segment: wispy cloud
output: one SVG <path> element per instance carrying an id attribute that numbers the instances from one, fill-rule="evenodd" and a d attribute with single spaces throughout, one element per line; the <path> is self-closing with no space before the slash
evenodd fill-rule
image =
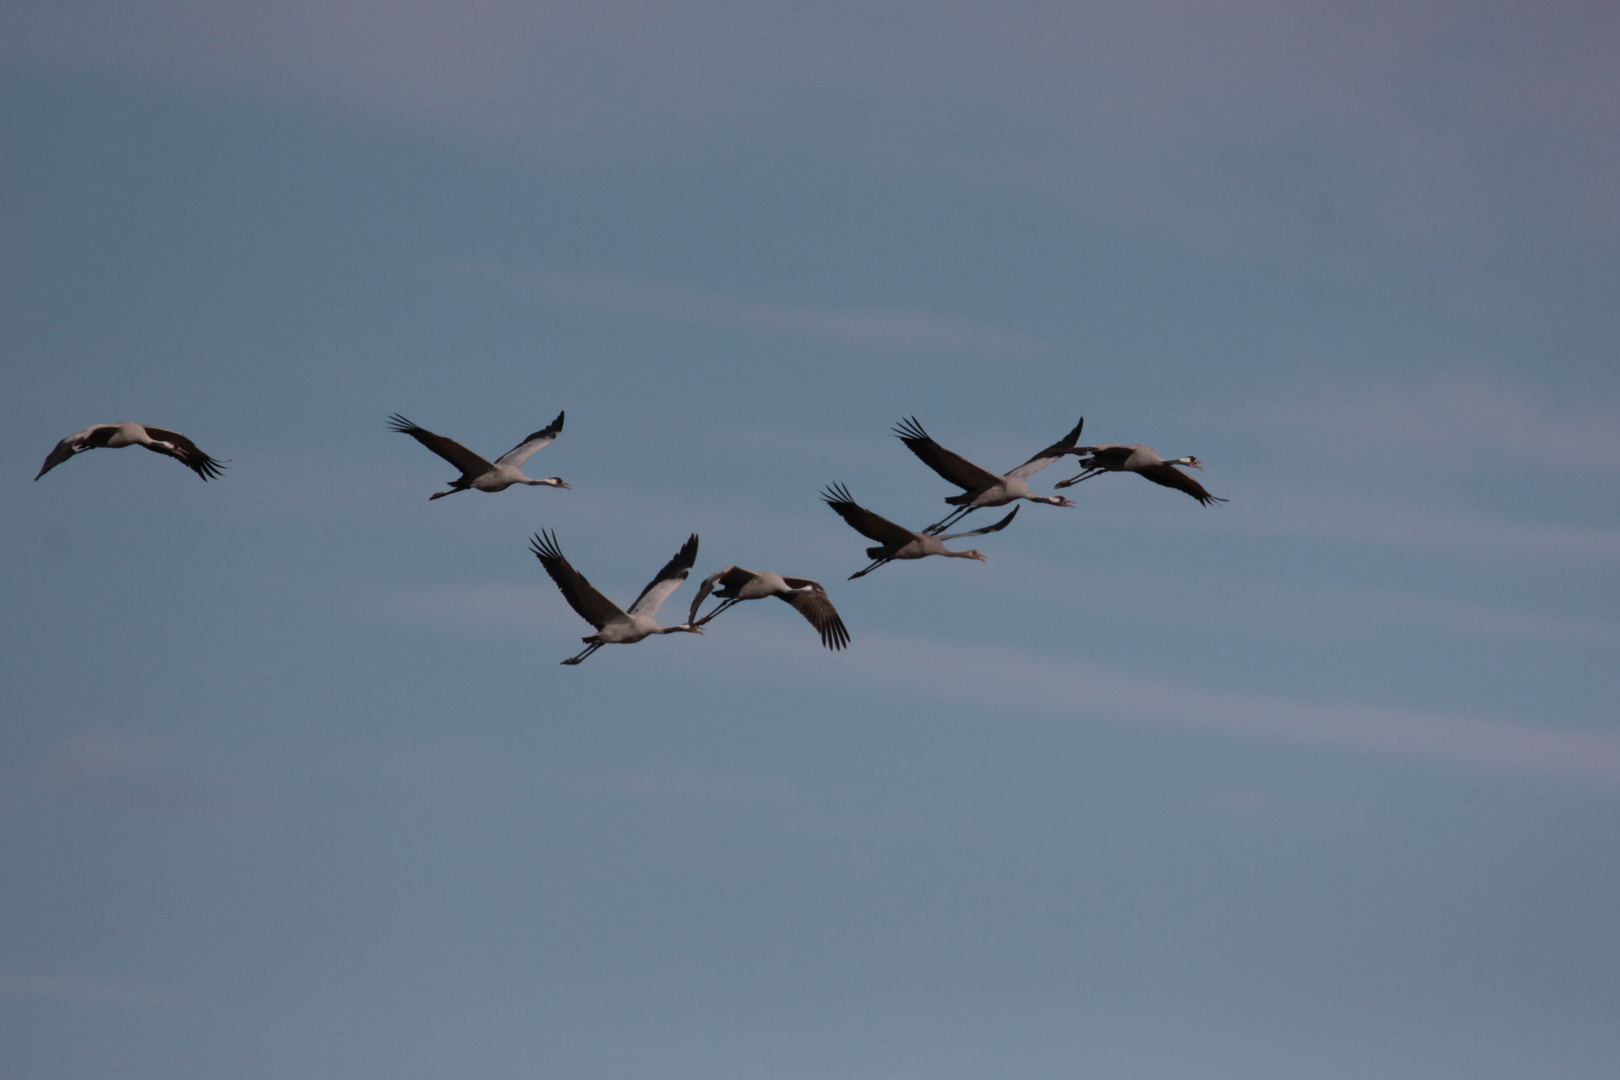
<path id="1" fill-rule="evenodd" d="M 806 107 L 839 112 L 837 151 L 995 170 L 1005 181 L 1046 185 L 1146 216 L 1176 215 L 1189 228 L 1216 203 L 1262 215 L 1311 187 L 1378 189 L 1408 225 L 1478 224 L 1514 201 L 1588 231 L 1620 228 L 1611 191 L 1620 172 L 1620 75 L 1612 61 L 1620 17 L 1606 4 L 1463 6 L 1438 2 L 1298 4 L 1168 0 L 1005 6 L 977 0 L 741 6 L 716 0 L 559 0 L 551 3 L 341 0 L 222 5 L 198 0 L 62 3 L 23 0 L 0 10 L 0 56 L 134 70 L 216 85 L 316 98 L 358 111 L 421 116 L 477 128 L 634 144 L 654 134 L 747 123 L 773 130 Z M 1264 187 L 1265 169 L 1186 181 L 1186 155 L 1214 147 L 1244 153 L 1266 148 L 1328 154 L 1319 184 Z"/>
<path id="2" fill-rule="evenodd" d="M 1614 643 L 1619 636 L 1614 625 L 1594 619 L 1554 616 L 1447 598 L 1406 593 L 1356 591 L 1343 593 L 1339 599 L 1346 609 L 1365 616 L 1443 629 L 1465 634 L 1506 637 L 1528 640 L 1600 643 Z"/>
<path id="3" fill-rule="evenodd" d="M 416 589 L 399 595 L 394 602 L 396 611 L 418 624 L 489 631 L 530 630 L 552 624 L 558 619 L 564 603 L 555 589 L 535 586 L 504 586 L 461 584 Z M 578 623 L 582 633 L 590 628 L 584 624 Z"/>
<path id="4" fill-rule="evenodd" d="M 993 357 L 1045 357 L 1060 353 L 1062 345 L 1041 337 L 961 317 L 922 310 L 869 307 L 837 307 L 735 297 L 664 282 L 609 275 L 542 271 L 516 274 L 484 270 L 485 274 L 531 289 L 553 304 L 570 309 L 797 339 L 844 347 L 903 354 Z"/>
<path id="5" fill-rule="evenodd" d="M 1101 668 L 1069 657 L 1028 655 L 990 646 L 973 647 L 906 638 L 885 638 L 866 641 L 867 649 L 851 659 L 873 682 L 903 693 L 999 708 L 1014 706 L 1058 719 L 1153 721 L 1235 735 L 1435 760 L 1498 771 L 1620 784 L 1620 734 L 1546 727 L 1432 711 L 1299 701 L 1265 695 L 1217 692 L 1168 685 Z"/>
<path id="6" fill-rule="evenodd" d="M 1619 470 L 1620 401 L 1600 398 L 1558 398 L 1542 388 L 1477 367 L 1453 369 L 1424 379 L 1350 385 L 1325 380 L 1302 389 L 1294 399 L 1272 402 L 1255 420 L 1287 431 L 1290 436 L 1327 446 L 1355 461 L 1415 463 L 1425 467 L 1471 463 L 1481 468 L 1528 464 L 1556 470 Z"/>
<path id="7" fill-rule="evenodd" d="M 570 775 L 567 782 L 577 790 L 613 799 L 657 802 L 704 803 L 773 804 L 798 801 L 805 794 L 791 782 L 722 771 L 685 761 L 654 761 L 637 766 L 600 770 L 580 770 Z"/>
<path id="8" fill-rule="evenodd" d="M 895 696 L 1003 711 L 1011 709 L 1044 719 L 1084 721 L 1147 721 L 1243 736 L 1433 760 L 1504 772 L 1620 784 L 1620 733 L 1561 728 L 1455 713 L 1347 703 L 1302 701 L 1260 693 L 1219 692 L 1179 686 L 1069 656 L 1032 654 L 998 647 L 863 631 L 858 647 L 837 656 L 821 656 L 798 625 L 765 619 L 752 625 L 747 635 L 715 636 L 708 659 L 649 657 L 636 659 L 640 675 L 664 679 L 700 676 L 709 662 L 722 663 L 733 679 L 740 670 L 768 680 L 823 684 L 834 664 L 842 690 L 879 697 Z M 592 785 L 621 794 L 669 794 L 710 787 L 714 778 L 657 771 L 596 777 Z M 443 595 L 469 619 L 493 626 L 512 616 L 506 599 L 476 591 L 459 595 L 453 589 Z M 1469 617 L 1471 613 L 1442 605 L 1445 617 Z M 739 798 L 756 790 L 722 786 Z M 1560 625 L 1546 630 L 1555 636 L 1571 629 Z M 805 664 L 807 650 L 822 662 Z"/>
<path id="9" fill-rule="evenodd" d="M 1555 727 L 1465 714 L 1340 702 L 1307 701 L 1259 693 L 1213 691 L 1176 685 L 1140 673 L 1104 667 L 1081 658 L 870 632 L 862 634 L 859 647 L 833 659 L 842 691 L 883 698 L 896 697 L 1045 722 L 1154 723 L 1245 738 L 1258 738 L 1324 748 L 1429 760 L 1494 772 L 1588 782 L 1620 789 L 1620 733 Z M 763 678 L 824 684 L 829 675 L 823 664 L 803 664 L 805 642 L 777 627 L 763 627 L 743 639 L 725 639 L 730 671 L 755 671 Z"/>
<path id="10" fill-rule="evenodd" d="M 1215 523 L 1218 529 L 1306 537 L 1345 543 L 1373 543 L 1440 548 L 1461 554 L 1496 557 L 1523 556 L 1559 560 L 1613 562 L 1620 559 L 1620 530 L 1529 524 L 1441 506 L 1403 500 L 1341 496 L 1329 501 L 1316 494 L 1294 493 L 1293 497 L 1251 505 L 1244 515 Z"/>
<path id="11" fill-rule="evenodd" d="M 1467 557 L 1511 558 L 1526 557 L 1559 561 L 1608 563 L 1620 560 L 1620 530 L 1525 522 L 1463 507 L 1397 497 L 1303 489 L 1282 484 L 1219 485 L 1206 480 L 1207 485 L 1233 500 L 1217 512 L 1189 515 L 1180 505 L 1161 499 L 1125 505 L 1095 505 L 1088 509 L 1088 521 L 1098 526 L 1310 539 L 1339 544 L 1367 544 L 1439 549 Z M 1116 483 L 1136 482 L 1129 478 L 1119 478 Z"/>
<path id="12" fill-rule="evenodd" d="M 66 1002 L 136 1007 L 183 1013 L 194 1013 L 207 1010 L 209 1006 L 192 997 L 144 987 L 93 979 L 0 972 L 0 994 L 16 998 L 52 999 Z"/>
<path id="13" fill-rule="evenodd" d="M 994 590 L 1004 596 L 1021 595 L 1025 602 L 1063 605 L 1131 620 L 1200 627 L 1226 633 L 1277 633 L 1314 638 L 1387 633 L 1390 628 L 1404 626 L 1450 632 L 1469 639 L 1499 637 L 1527 641 L 1608 645 L 1620 640 L 1620 626 L 1601 619 L 1553 615 L 1501 605 L 1416 592 L 1372 587 L 1354 588 L 1331 576 L 1326 580 L 1212 572 L 1207 567 L 1089 570 L 1066 561 L 1019 555 L 998 559 L 985 575 Z"/>
<path id="14" fill-rule="evenodd" d="M 122 734 L 107 724 L 92 725 L 54 748 L 41 764 L 37 776 L 39 788 L 51 795 L 126 814 L 213 815 L 226 810 L 226 802 L 199 779 L 147 743 Z"/>

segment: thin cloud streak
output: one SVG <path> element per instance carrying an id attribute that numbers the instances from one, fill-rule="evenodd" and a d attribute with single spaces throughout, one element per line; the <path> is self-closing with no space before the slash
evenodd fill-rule
<path id="1" fill-rule="evenodd" d="M 1217 512 L 1182 514 L 1150 503 L 1090 508 L 1090 524 L 1136 530 L 1144 528 L 1274 537 L 1299 537 L 1341 544 L 1374 544 L 1442 549 L 1464 556 L 1494 558 L 1530 558 L 1563 562 L 1620 562 L 1620 530 L 1531 524 L 1421 502 L 1341 493 L 1330 497 L 1277 484 L 1249 488 L 1225 485 L 1216 489 L 1233 500 Z"/>
<path id="2" fill-rule="evenodd" d="M 987 645 L 973 645 L 862 631 L 858 647 L 831 659 L 841 690 L 868 696 L 892 696 L 988 710 L 1022 710 L 1041 718 L 1080 721 L 1144 721 L 1224 734 L 1433 761 L 1496 772 L 1596 783 L 1604 787 L 1620 787 L 1620 733 L 1548 727 L 1461 714 L 1345 703 L 1303 701 L 1263 694 L 1211 691 L 1165 684 L 1070 657 L 1030 654 Z M 717 662 L 729 672 L 750 671 L 771 682 L 825 684 L 829 664 L 803 665 L 806 651 L 815 651 L 793 627 L 776 626 L 767 620 L 723 641 L 719 656 L 666 657 L 636 665 L 637 677 L 704 677 Z M 436 603 L 459 608 L 462 619 L 494 623 L 517 617 L 513 604 L 493 592 L 446 590 Z M 731 662 L 746 653 L 748 664 Z"/>
<path id="3" fill-rule="evenodd" d="M 551 303 L 571 310 L 640 317 L 745 333 L 773 335 L 851 348 L 874 349 L 895 353 L 967 356 L 1046 357 L 1063 351 L 1058 343 L 1033 335 L 963 318 L 929 311 L 872 307 L 844 308 L 739 298 L 668 283 L 610 275 L 545 271 L 496 277 L 535 291 Z"/>
<path id="4" fill-rule="evenodd" d="M 985 167 L 1013 185 L 1043 187 L 1146 220 L 1169 216 L 1183 229 L 1207 228 L 1212 217 L 1265 217 L 1310 184 L 1246 194 L 1243 174 L 1181 182 L 1191 160 L 1210 148 L 1325 155 L 1333 185 L 1380 192 L 1391 220 L 1408 229 L 1489 231 L 1513 220 L 1516 208 L 1555 218 L 1574 235 L 1612 233 L 1620 224 L 1611 194 L 1620 171 L 1620 77 L 1611 59 L 1620 28 L 1613 4 L 1467 6 L 1434 2 L 1218 3 L 1214 0 L 995 5 L 976 0 L 747 7 L 707 0 L 556 0 L 551 3 L 334 0 L 250 4 L 173 0 L 61 4 L 38 0 L 0 8 L 0 55 L 32 62 L 132 71 L 220 88 L 323 101 L 362 114 L 405 117 L 506 135 L 637 146 L 659 136 L 739 126 L 775 131 L 796 106 L 832 111 L 838 156 L 933 161 L 925 170 Z M 1008 146 L 1007 131 L 1032 132 L 1040 146 Z M 1297 205 L 1295 225 L 1338 203 Z"/>
<path id="5" fill-rule="evenodd" d="M 999 594 L 1021 594 L 1027 602 L 1061 605 L 1133 620 L 1203 628 L 1224 633 L 1277 633 L 1314 638 L 1386 633 L 1390 627 L 1416 626 L 1445 631 L 1469 638 L 1492 637 L 1603 646 L 1620 641 L 1620 627 L 1599 619 L 1564 617 L 1408 591 L 1346 587 L 1341 582 L 1221 575 L 1211 578 L 1207 569 L 1185 575 L 1179 570 L 1087 570 L 1063 561 L 1022 555 L 997 561 L 988 576 Z"/>
<path id="6" fill-rule="evenodd" d="M 1216 527 L 1278 535 L 1302 536 L 1338 542 L 1370 542 L 1428 547 L 1488 557 L 1530 557 L 1554 560 L 1608 562 L 1620 561 L 1620 531 L 1537 525 L 1481 518 L 1427 505 L 1386 500 L 1360 500 L 1341 496 L 1332 506 L 1303 495 L 1289 510 L 1261 509 L 1240 522 L 1219 522 Z"/>
<path id="7" fill-rule="evenodd" d="M 1620 792 L 1620 733 L 1552 727 L 1465 714 L 1340 702 L 1313 702 L 1260 693 L 1213 691 L 1175 685 L 1071 657 L 864 630 L 848 653 L 823 655 L 793 627 L 764 618 L 723 636 L 717 626 L 699 655 L 637 657 L 632 675 L 662 682 L 707 679 L 721 666 L 730 680 L 757 679 L 779 687 L 803 686 L 823 695 L 830 690 L 864 699 L 896 699 L 1040 722 L 1089 723 L 1149 723 L 1232 736 L 1435 762 L 1494 773 L 1580 782 Z"/>
<path id="8" fill-rule="evenodd" d="M 566 606 L 555 589 L 521 585 L 503 586 L 462 584 L 410 590 L 395 598 L 392 606 L 401 615 L 419 625 L 498 632 L 518 629 L 535 630 L 552 625 Z"/>
<path id="9" fill-rule="evenodd" d="M 635 801 L 682 804 L 699 803 L 741 804 L 763 806 L 804 802 L 805 794 L 798 785 L 787 781 L 723 771 L 680 760 L 656 760 L 638 765 L 609 769 L 577 769 L 564 779 L 570 788 L 591 795 L 618 801 Z"/>
<path id="10" fill-rule="evenodd" d="M 912 696 L 992 708 L 1017 707 L 1045 712 L 1067 719 L 1143 720 L 1229 734 L 1439 761 L 1488 770 L 1620 785 L 1620 734 L 1539 727 L 1462 715 L 1351 704 L 1305 702 L 1264 695 L 1215 692 L 1165 685 L 1113 672 L 1070 658 L 1013 653 L 995 646 L 966 646 L 901 637 L 867 635 L 866 649 L 851 658 L 875 686 Z"/>
<path id="11" fill-rule="evenodd" d="M 1490 467 L 1500 462 L 1535 465 L 1555 470 L 1620 470 L 1620 454 L 1615 453 L 1616 434 L 1620 432 L 1620 402 L 1587 398 L 1576 401 L 1558 400 L 1541 389 L 1480 368 L 1458 368 L 1418 382 L 1347 386 L 1324 382 L 1256 411 L 1252 420 L 1328 447 L 1361 462 L 1411 460 L 1415 451 L 1425 451 L 1425 460 Z"/>
<path id="12" fill-rule="evenodd" d="M 145 742 L 128 737 L 107 724 L 93 724 L 53 749 L 40 765 L 36 781 L 38 789 L 55 797 L 119 814 L 211 817 L 230 812 L 233 807 L 203 780 Z"/>
<path id="13" fill-rule="evenodd" d="M 16 998 L 48 999 L 80 1003 L 138 1007 L 183 1013 L 196 1013 L 208 1011 L 208 1007 L 197 999 L 153 989 L 88 979 L 0 972 L 0 994 Z"/>

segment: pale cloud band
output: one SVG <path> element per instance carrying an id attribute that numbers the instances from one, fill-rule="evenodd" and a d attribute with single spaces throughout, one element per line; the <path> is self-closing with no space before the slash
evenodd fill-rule
<path id="1" fill-rule="evenodd" d="M 516 137 L 567 137 L 573 144 L 643 145 L 659 135 L 737 127 L 776 133 L 783 111 L 826 110 L 815 130 L 841 132 L 838 157 L 993 173 L 1012 186 L 1036 186 L 1204 231 L 1213 218 L 1268 214 L 1293 185 L 1247 196 L 1169 180 L 1141 205 L 1141 192 L 1188 170 L 1187 147 L 1258 148 L 1263 156 L 1326 151 L 1336 182 L 1382 193 L 1391 219 L 1407 229 L 1492 231 L 1525 210 L 1585 237 L 1620 227 L 1611 193 L 1620 174 L 1620 67 L 1612 62 L 1620 21 L 1614 4 L 1462 5 L 1435 2 L 1229 3 L 1162 0 L 1007 6 L 978 1 L 738 5 L 707 0 L 559 0 L 551 3 L 339 0 L 247 4 L 175 0 L 73 3 L 15 0 L 0 6 L 0 56 L 37 63 L 99 67 L 333 105 L 354 113 L 402 116 Z M 1010 127 L 1037 133 L 1041 147 L 1009 154 L 1000 134 Z"/>
<path id="2" fill-rule="evenodd" d="M 0 972 L 0 995 L 14 998 L 53 999 L 81 1004 L 150 1009 L 179 1013 L 193 1013 L 212 1011 L 212 1007 L 192 997 L 150 988 L 92 979 Z"/>
<path id="3" fill-rule="evenodd" d="M 1410 468 L 1532 466 L 1579 475 L 1620 470 L 1620 456 L 1615 453 L 1616 432 L 1620 432 L 1620 402 L 1585 386 L 1584 393 L 1555 396 L 1546 389 L 1478 365 L 1452 367 L 1431 376 L 1369 383 L 1364 376 L 1353 382 L 1324 375 L 1301 384 L 1255 411 L 1250 423 L 1263 424 L 1294 439 L 1311 441 L 1349 459 L 1383 467 Z"/>
<path id="4" fill-rule="evenodd" d="M 1230 735 L 1436 761 L 1488 771 L 1582 781 L 1620 789 L 1620 734 L 1556 727 L 1437 711 L 1337 702 L 1310 702 L 1261 693 L 1215 691 L 1184 687 L 1104 667 L 1079 658 L 891 634 L 866 633 L 855 651 L 829 660 L 843 669 L 838 681 L 845 691 L 875 698 L 897 697 L 991 711 L 1010 710 L 1034 719 L 1063 722 L 1151 722 Z M 553 626 L 556 604 L 540 589 L 454 588 L 411 594 L 396 602 L 396 611 L 425 621 L 502 631 Z M 747 663 L 731 667 L 761 679 L 821 682 L 828 674 L 821 663 L 803 666 L 806 644 L 801 634 L 766 625 L 726 647 L 746 653 Z"/>
<path id="5" fill-rule="evenodd" d="M 863 652 L 850 658 L 874 684 L 909 695 L 991 708 L 1013 708 L 1056 720 L 1150 721 L 1234 735 L 1433 760 L 1487 770 L 1620 785 L 1620 734 L 1546 727 L 1441 712 L 1338 703 L 1316 703 L 1252 693 L 1232 693 L 1183 688 L 1109 671 L 1078 659 L 1017 653 L 993 646 L 966 646 L 907 638 L 868 638 Z"/>
<path id="6" fill-rule="evenodd" d="M 846 348 L 876 350 L 889 353 L 986 357 L 1048 357 L 1061 352 L 1061 346 L 1048 339 L 965 318 L 921 310 L 874 307 L 841 307 L 741 298 L 669 283 L 607 274 L 572 273 L 552 270 L 517 273 L 484 269 L 480 273 L 535 292 L 559 307 L 605 314 L 632 316 L 745 333 L 763 334 Z"/>

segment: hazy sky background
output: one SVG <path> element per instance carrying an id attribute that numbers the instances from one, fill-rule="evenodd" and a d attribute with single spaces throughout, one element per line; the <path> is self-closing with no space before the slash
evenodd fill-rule
<path id="1" fill-rule="evenodd" d="M 971 1078 L 1603 1078 L 1620 1058 L 1620 456 L 1620 10 L 1608 3 L 1011 3 L 5 2 L 0 10 L 0 1076 L 26 1080 L 518 1077 L 828 1080 Z M 828 481 L 913 527 L 941 517 L 949 489 L 887 433 L 912 413 L 946 447 L 1006 469 L 1086 419 L 1085 437 L 1200 456 L 1216 508 L 1125 475 L 1098 478 L 979 543 L 989 562 L 926 560 L 846 583 L 866 544 L 815 498 Z M 745 604 L 709 627 L 559 666 L 585 632 L 526 548 L 542 526 L 607 595 L 624 603 L 696 531 L 699 577 L 730 562 L 823 580 L 855 639 L 835 655 L 783 604 Z M 528 469 L 574 485 L 426 501 L 455 470 L 384 425 L 392 411 L 495 455 L 566 409 L 566 430 Z M 120 418 L 178 428 L 231 467 L 216 483 L 142 450 L 88 453 L 31 482 L 56 439 Z"/>

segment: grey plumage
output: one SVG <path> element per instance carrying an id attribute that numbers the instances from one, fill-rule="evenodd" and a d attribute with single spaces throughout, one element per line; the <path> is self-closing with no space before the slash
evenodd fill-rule
<path id="1" fill-rule="evenodd" d="M 1196 457 L 1187 456 L 1167 461 L 1145 444 L 1108 444 L 1076 448 L 1067 451 L 1079 457 L 1085 472 L 1054 485 L 1059 488 L 1068 487 L 1105 472 L 1134 472 L 1157 484 L 1184 492 L 1206 506 L 1229 500 L 1211 495 L 1198 481 L 1175 467 L 1179 465 L 1202 470 L 1202 463 Z"/>
<path id="2" fill-rule="evenodd" d="M 913 453 L 945 480 L 964 489 L 962 494 L 947 497 L 945 501 L 960 508 L 922 531 L 936 534 L 978 508 L 1005 505 L 1020 499 L 1063 507 L 1073 507 L 1073 503 L 1060 496 L 1036 496 L 1026 482 L 1034 474 L 1073 451 L 1084 424 L 1083 417 L 1063 439 L 1047 447 L 1004 475 L 995 474 L 942 447 L 930 437 L 913 415 L 898 423 L 892 431 Z"/>
<path id="3" fill-rule="evenodd" d="M 933 555 L 984 561 L 985 557 L 976 550 L 952 551 L 944 547 L 944 541 L 959 538 L 993 533 L 1005 528 L 1017 514 L 1018 508 L 993 525 L 966 532 L 940 535 L 928 532 L 915 532 L 898 525 L 857 504 L 842 484 L 833 484 L 825 489 L 820 497 L 853 528 L 879 544 L 866 550 L 867 557 L 874 560 L 871 565 L 851 575 L 850 580 L 864 576 L 889 561 L 917 559 Z"/>
<path id="4" fill-rule="evenodd" d="M 460 491 L 472 489 L 488 492 L 499 492 L 515 484 L 570 488 L 559 476 L 533 480 L 522 472 L 521 466 L 532 455 L 552 442 L 562 430 L 565 415 L 560 411 L 558 417 L 548 426 L 527 436 L 511 450 L 491 463 L 456 441 L 424 429 L 396 413 L 389 417 L 390 430 L 411 436 L 424 446 L 459 469 L 462 475 L 449 483 L 449 490 L 430 495 L 430 501 Z"/>
<path id="5" fill-rule="evenodd" d="M 577 665 L 604 644 L 638 642 L 650 636 L 679 632 L 703 633 L 692 622 L 668 627 L 660 626 L 653 617 L 666 599 L 687 578 L 694 563 L 698 547 L 698 537 L 693 533 L 678 552 L 654 577 L 625 612 L 612 603 L 565 559 L 553 534 L 544 531 L 531 537 L 531 549 L 571 607 L 598 632 L 582 638 L 588 647 L 575 656 L 561 661 L 566 665 Z"/>
<path id="6" fill-rule="evenodd" d="M 723 611 L 739 602 L 774 596 L 790 604 L 816 628 L 823 644 L 829 649 L 840 650 L 848 645 L 849 633 L 820 583 L 809 579 L 784 576 L 770 572 L 754 572 L 734 565 L 725 567 L 704 580 L 690 608 L 688 622 L 698 627 L 706 624 Z M 701 604 L 712 593 L 723 601 L 701 620 L 696 617 Z"/>
<path id="7" fill-rule="evenodd" d="M 187 437 L 177 432 L 128 421 L 109 424 L 93 425 L 62 439 L 47 457 L 35 480 L 78 453 L 95 448 L 119 448 L 136 444 L 178 460 L 205 481 L 220 476 L 226 465 L 202 451 Z"/>

